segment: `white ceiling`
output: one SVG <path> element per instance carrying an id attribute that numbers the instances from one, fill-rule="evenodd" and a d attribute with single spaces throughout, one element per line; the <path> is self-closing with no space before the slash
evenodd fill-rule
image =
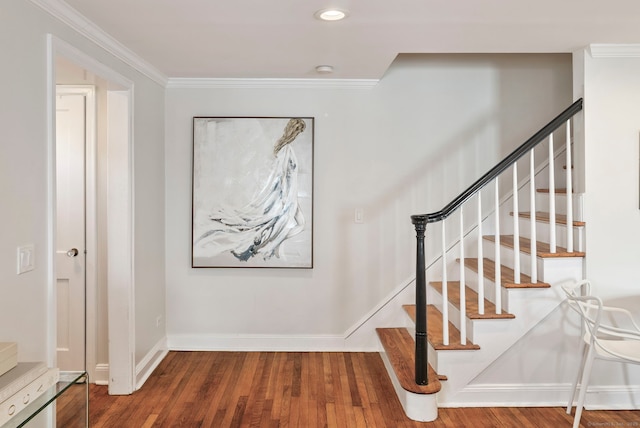
<path id="1" fill-rule="evenodd" d="M 398 53 L 519 53 L 570 52 L 593 43 L 640 44 L 640 0 L 538 0 L 534 2 L 517 0 L 274 0 L 65 0 L 68 4 L 137 55 L 171 78 L 305 78 L 380 79 Z M 349 18 L 338 22 L 322 22 L 314 18 L 314 12 L 330 6 L 338 6 L 349 11 Z M 333 65 L 334 73 L 327 75 L 316 74 L 315 67 L 322 64 Z"/>

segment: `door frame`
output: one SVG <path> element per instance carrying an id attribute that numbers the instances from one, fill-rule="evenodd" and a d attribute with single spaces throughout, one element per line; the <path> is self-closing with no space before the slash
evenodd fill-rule
<path id="1" fill-rule="evenodd" d="M 84 245 L 85 255 L 85 276 L 84 281 L 85 295 L 84 300 L 85 312 L 84 316 L 85 322 L 84 341 L 86 350 L 84 355 L 85 367 L 90 379 L 95 379 L 97 346 L 96 335 L 88 332 L 97 332 L 97 299 L 96 295 L 97 289 L 97 182 L 96 174 L 97 152 L 96 105 L 96 91 L 94 85 L 56 85 L 56 96 L 67 95 L 80 95 L 85 97 L 85 137 L 84 141 L 85 151 L 84 179 L 85 195 L 85 240 Z"/>
<path id="2" fill-rule="evenodd" d="M 125 107 L 125 112 L 120 111 L 114 121 L 110 116 L 114 113 L 107 107 L 108 134 L 120 135 L 118 139 L 109 139 L 108 144 L 109 169 L 106 187 L 118 191 L 110 191 L 107 196 L 107 225 L 118 225 L 108 229 L 107 240 L 109 261 L 107 270 L 108 284 L 109 394 L 131 394 L 135 388 L 135 345 L 134 258 L 133 129 L 133 82 L 66 42 L 48 33 L 47 38 L 47 133 L 48 161 L 48 247 L 47 251 L 48 275 L 48 330 L 47 361 L 50 366 L 56 366 L 56 330 L 57 322 L 55 289 L 56 281 L 55 263 L 56 225 L 55 205 L 56 201 L 55 134 L 56 58 L 62 57 L 108 82 L 108 97 L 113 92 L 120 108 Z M 110 159 L 113 154 L 118 159 Z"/>

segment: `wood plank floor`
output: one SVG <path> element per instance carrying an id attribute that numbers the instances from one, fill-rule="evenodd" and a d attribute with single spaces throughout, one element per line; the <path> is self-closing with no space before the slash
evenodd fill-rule
<path id="1" fill-rule="evenodd" d="M 570 427 L 572 419 L 562 408 L 483 408 L 439 409 L 439 420 L 429 423 L 419 423 L 407 419 L 396 396 L 381 359 L 377 353 L 189 352 L 170 352 L 140 390 L 129 396 L 109 396 L 105 386 L 90 385 L 90 426 L 119 428 L 178 427 L 386 427 L 509 427 Z M 640 411 L 585 411 L 580 425 L 584 427 L 640 427 Z M 58 420 L 58 426 L 66 427 L 65 422 Z"/>

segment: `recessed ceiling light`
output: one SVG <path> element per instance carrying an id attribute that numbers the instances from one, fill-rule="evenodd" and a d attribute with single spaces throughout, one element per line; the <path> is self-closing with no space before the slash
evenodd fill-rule
<path id="1" fill-rule="evenodd" d="M 317 65 L 315 69 L 317 73 L 324 74 L 328 74 L 333 72 L 333 66 L 329 65 Z"/>
<path id="2" fill-rule="evenodd" d="M 347 17 L 347 12 L 342 10 L 336 9 L 324 9 L 316 12 L 314 15 L 317 19 L 328 21 L 336 21 L 341 20 Z"/>

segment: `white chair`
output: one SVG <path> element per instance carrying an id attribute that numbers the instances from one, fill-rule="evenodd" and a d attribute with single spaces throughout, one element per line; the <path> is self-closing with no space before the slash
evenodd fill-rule
<path id="1" fill-rule="evenodd" d="M 597 358 L 612 361 L 640 364 L 640 328 L 633 319 L 630 312 L 621 308 L 603 306 L 601 298 L 590 295 L 590 283 L 586 280 L 562 287 L 567 296 L 570 307 L 578 313 L 581 317 L 584 333 L 582 363 L 572 387 L 572 391 L 567 408 L 567 414 L 571 414 L 571 410 L 580 379 L 580 391 L 576 407 L 573 428 L 579 427 L 584 402 L 593 361 Z"/>

